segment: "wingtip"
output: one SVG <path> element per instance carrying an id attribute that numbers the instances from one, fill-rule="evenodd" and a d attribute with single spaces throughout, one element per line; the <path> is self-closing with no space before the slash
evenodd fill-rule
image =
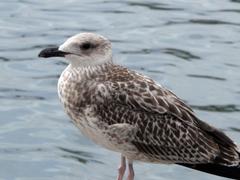
<path id="1" fill-rule="evenodd" d="M 209 163 L 210 164 L 177 164 L 185 167 L 193 169 L 207 173 L 215 175 L 232 179 L 240 179 L 240 166 L 225 166 L 217 164 L 213 164 Z"/>

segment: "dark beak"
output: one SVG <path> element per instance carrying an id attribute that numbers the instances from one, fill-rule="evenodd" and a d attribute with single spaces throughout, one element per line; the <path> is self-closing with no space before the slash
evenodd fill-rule
<path id="1" fill-rule="evenodd" d="M 44 49 L 39 53 L 38 57 L 48 58 L 51 57 L 63 57 L 68 54 L 71 54 L 69 53 L 58 50 L 57 46 L 56 48 L 48 48 Z"/>

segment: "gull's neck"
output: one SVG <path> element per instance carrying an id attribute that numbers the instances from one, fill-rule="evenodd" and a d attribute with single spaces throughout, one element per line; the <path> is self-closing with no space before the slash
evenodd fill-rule
<path id="1" fill-rule="evenodd" d="M 72 64 L 69 65 L 67 69 L 74 75 L 79 76 L 81 76 L 81 78 L 85 78 L 84 77 L 88 78 L 96 76 L 102 74 L 107 71 L 111 69 L 111 67 L 114 65 L 112 61 L 112 60 L 105 63 L 96 65 L 80 66 L 76 66 Z"/>

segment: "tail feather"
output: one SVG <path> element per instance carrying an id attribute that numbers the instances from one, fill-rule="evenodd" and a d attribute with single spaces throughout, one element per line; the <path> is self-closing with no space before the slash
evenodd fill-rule
<path id="1" fill-rule="evenodd" d="M 225 166 L 217 164 L 181 164 L 181 163 L 177 165 L 180 165 L 197 170 L 208 173 L 215 175 L 216 175 L 228 178 L 240 180 L 240 166 Z"/>

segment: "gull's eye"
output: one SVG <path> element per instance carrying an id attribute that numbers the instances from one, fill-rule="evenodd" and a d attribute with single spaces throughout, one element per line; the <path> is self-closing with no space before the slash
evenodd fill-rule
<path id="1" fill-rule="evenodd" d="M 80 48 L 83 50 L 87 50 L 91 48 L 92 47 L 91 43 L 87 42 L 82 44 L 81 43 Z"/>

